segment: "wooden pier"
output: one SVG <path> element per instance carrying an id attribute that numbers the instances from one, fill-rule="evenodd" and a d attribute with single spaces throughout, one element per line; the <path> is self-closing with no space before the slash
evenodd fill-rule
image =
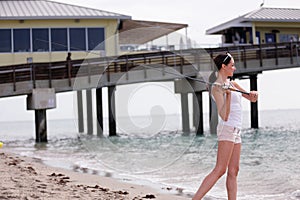
<path id="1" fill-rule="evenodd" d="M 115 106 L 115 86 L 136 83 L 163 81 L 174 81 L 175 85 L 175 92 L 181 93 L 182 107 L 182 114 L 183 132 L 190 132 L 189 122 L 187 94 L 194 93 L 194 124 L 197 134 L 203 134 L 203 113 L 202 93 L 207 91 L 206 85 L 193 80 L 194 78 L 207 81 L 207 75 L 215 68 L 211 58 L 220 53 L 230 52 L 235 60 L 237 70 L 235 72 L 234 79 L 250 79 L 250 86 L 249 90 L 257 90 L 257 75 L 267 70 L 274 70 L 299 67 L 299 43 L 294 42 L 292 43 L 281 43 L 254 45 L 199 49 L 191 49 L 176 51 L 169 51 L 142 53 L 133 53 L 124 55 L 81 60 L 71 60 L 58 62 L 42 63 L 30 63 L 17 65 L 5 66 L 0 67 L 0 98 L 19 95 L 28 95 L 29 97 L 40 89 L 53 89 L 54 93 L 73 91 L 77 91 L 78 112 L 79 126 L 79 132 L 84 132 L 83 120 L 82 91 L 86 91 L 87 110 L 87 134 L 93 134 L 92 97 L 91 89 L 96 89 L 96 105 L 98 126 L 96 131 L 98 136 L 102 136 L 103 122 L 102 95 L 102 88 L 107 87 L 109 101 L 109 136 L 116 135 Z M 28 103 L 30 108 L 36 110 L 36 142 L 47 142 L 46 110 L 55 106 L 50 106 L 46 103 L 43 107 L 36 107 L 29 102 Z M 258 108 L 257 103 L 251 103 L 251 128 L 258 128 Z M 37 99 L 41 98 L 41 94 L 37 93 Z M 49 98 L 54 99 L 51 94 Z"/>

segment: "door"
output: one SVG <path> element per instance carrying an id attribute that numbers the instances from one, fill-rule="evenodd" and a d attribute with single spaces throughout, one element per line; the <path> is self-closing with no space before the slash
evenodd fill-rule
<path id="1" fill-rule="evenodd" d="M 274 33 L 265 33 L 266 44 L 267 43 L 275 43 L 276 41 L 276 34 Z"/>

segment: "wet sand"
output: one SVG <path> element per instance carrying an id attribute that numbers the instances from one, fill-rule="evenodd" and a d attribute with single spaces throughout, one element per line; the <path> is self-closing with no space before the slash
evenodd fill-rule
<path id="1" fill-rule="evenodd" d="M 112 200 L 143 200 L 147 199 L 172 200 L 176 199 L 181 200 L 191 199 L 191 197 L 183 196 L 170 193 L 166 190 L 171 190 L 176 191 L 176 189 L 170 188 L 165 188 L 166 192 L 156 190 L 148 186 L 142 185 L 137 185 L 117 180 L 110 177 L 105 177 L 97 175 L 56 168 L 45 165 L 40 160 L 31 158 L 18 156 L 8 152 L 4 152 L 2 148 L 0 151 L 0 199 L 16 199 L 21 200 L 42 199 L 49 199 L 53 200 L 62 199 L 89 199 Z"/>

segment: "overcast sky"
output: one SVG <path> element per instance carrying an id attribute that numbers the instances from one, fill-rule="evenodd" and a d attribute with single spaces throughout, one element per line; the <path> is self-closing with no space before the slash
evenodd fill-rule
<path id="1" fill-rule="evenodd" d="M 132 19 L 141 20 L 157 21 L 179 23 L 184 23 L 189 25 L 187 32 L 189 38 L 199 44 L 217 44 L 221 42 L 220 36 L 208 36 L 204 34 L 206 30 L 251 11 L 258 9 L 263 0 L 239 1 L 241 0 L 212 0 L 208 1 L 194 0 L 183 1 L 179 0 L 166 1 L 160 0 L 88 0 L 60 0 L 60 2 L 88 7 L 132 16 Z M 263 73 L 258 76 L 258 89 L 260 94 L 259 105 L 259 110 L 274 109 L 300 108 L 300 97 L 299 90 L 295 84 L 299 77 L 300 73 L 300 69 L 290 69 Z M 34 116 L 32 111 L 26 111 L 26 97 L 21 97 L 0 99 L 0 108 L 1 110 L 0 121 L 7 120 L 17 120 L 30 119 Z M 49 118 L 61 118 L 65 117 L 69 118 L 74 115 L 74 110 L 73 105 L 67 102 L 73 102 L 73 95 L 63 94 L 58 94 L 57 103 L 58 108 L 48 112 Z M 296 8 L 300 8 L 300 0 L 264 0 L 264 7 Z M 172 84 L 165 86 L 154 84 L 154 88 L 170 91 L 169 87 L 172 87 Z M 249 87 L 249 81 L 239 81 L 247 90 Z M 174 105 L 179 104 L 178 96 L 170 99 Z M 150 92 L 154 89 L 143 87 L 144 91 Z M 140 86 L 133 88 L 136 91 L 142 91 Z M 249 109 L 249 104 L 244 102 L 245 109 Z M 136 114 L 141 114 L 141 109 L 137 109 Z M 137 99 L 144 95 L 139 94 L 135 96 Z M 135 104 L 137 108 L 144 107 L 141 105 Z M 119 94 L 123 93 L 121 88 Z M 14 112 L 18 113 L 17 117 Z M 185 34 L 184 30 L 181 34 Z M 177 113 L 178 107 L 175 111 Z"/>

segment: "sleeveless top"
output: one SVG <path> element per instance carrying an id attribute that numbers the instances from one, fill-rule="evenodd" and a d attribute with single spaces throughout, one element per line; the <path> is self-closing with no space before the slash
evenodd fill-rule
<path id="1" fill-rule="evenodd" d="M 219 124 L 221 125 L 225 125 L 238 128 L 241 129 L 242 125 L 242 105 L 241 103 L 242 95 L 241 93 L 232 91 L 231 94 L 230 111 L 227 122 L 226 120 L 225 122 L 218 114 L 219 118 Z M 211 96 L 214 101 L 216 101 L 215 100 L 212 94 Z M 224 93 L 224 102 L 226 97 Z"/>
<path id="2" fill-rule="evenodd" d="M 223 121 L 221 117 L 219 117 L 219 124 L 235 127 L 241 129 L 242 125 L 242 107 L 241 102 L 242 94 L 238 92 L 231 92 L 231 96 L 230 111 L 227 121 Z M 225 99 L 225 94 L 224 97 Z"/>

